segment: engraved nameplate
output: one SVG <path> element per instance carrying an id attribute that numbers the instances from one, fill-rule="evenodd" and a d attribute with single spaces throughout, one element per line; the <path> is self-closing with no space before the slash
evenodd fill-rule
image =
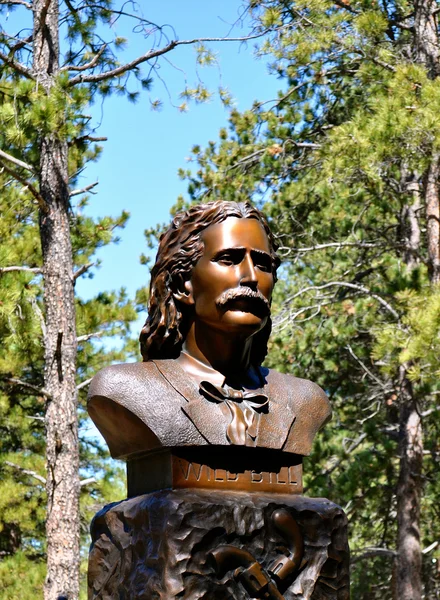
<path id="1" fill-rule="evenodd" d="M 266 492 L 290 494 L 302 493 L 302 465 L 283 466 L 276 472 L 267 471 L 247 470 L 236 472 L 220 468 L 213 468 L 205 464 L 202 464 L 173 455 L 172 460 L 173 488 L 202 488 L 209 489 Z"/>

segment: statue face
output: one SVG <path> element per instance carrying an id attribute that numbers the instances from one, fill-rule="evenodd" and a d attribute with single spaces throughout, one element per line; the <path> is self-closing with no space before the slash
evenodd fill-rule
<path id="1" fill-rule="evenodd" d="M 263 328 L 270 313 L 270 301 L 274 284 L 269 244 L 266 234 L 261 224 L 255 219 L 229 217 L 225 221 L 208 227 L 203 233 L 204 252 L 191 273 L 191 279 L 185 283 L 187 294 L 187 303 L 194 305 L 195 319 L 218 330 L 251 335 Z"/>

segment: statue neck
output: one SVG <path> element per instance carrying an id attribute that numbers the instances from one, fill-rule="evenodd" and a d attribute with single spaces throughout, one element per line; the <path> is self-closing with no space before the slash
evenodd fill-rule
<path id="1" fill-rule="evenodd" d="M 250 368 L 250 353 L 252 341 L 252 336 L 240 336 L 234 335 L 229 332 L 215 330 L 204 324 L 199 322 L 192 324 L 182 348 L 186 355 L 196 360 L 201 366 L 200 370 L 202 371 L 203 365 L 212 368 L 228 378 L 234 377 L 235 374 L 245 373 Z"/>

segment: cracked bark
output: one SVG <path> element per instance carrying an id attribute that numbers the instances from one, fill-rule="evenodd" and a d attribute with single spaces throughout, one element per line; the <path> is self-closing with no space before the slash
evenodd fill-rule
<path id="1" fill-rule="evenodd" d="M 420 507 L 422 492 L 423 435 L 421 418 L 411 383 L 407 376 L 407 368 L 404 364 L 400 369 L 399 377 L 400 391 L 400 413 L 399 446 L 400 465 L 397 492 L 397 522 L 398 526 L 397 547 L 396 582 L 395 581 L 396 600 L 422 600 L 422 581 L 421 576 L 422 556 L 420 540 Z"/>
<path id="2" fill-rule="evenodd" d="M 51 396 L 47 403 L 46 419 L 47 469 L 47 516 L 46 525 L 47 547 L 47 574 L 44 594 L 45 600 L 77 600 L 79 592 L 79 461 L 78 450 L 76 370 L 76 339 L 73 271 L 69 221 L 68 158 L 67 143 L 54 132 L 41 136 L 40 144 L 39 186 L 46 205 L 46 211 L 40 211 L 40 231 L 43 259 L 45 317 L 47 329 L 45 337 L 45 388 Z M 49 94 L 59 71 L 58 4 L 56 0 L 34 0 L 34 55 L 33 70 L 37 83 Z"/>

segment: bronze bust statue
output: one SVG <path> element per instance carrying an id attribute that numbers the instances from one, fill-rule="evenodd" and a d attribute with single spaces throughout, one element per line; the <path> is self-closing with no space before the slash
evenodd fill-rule
<path id="1" fill-rule="evenodd" d="M 274 238 L 262 213 L 248 203 L 218 201 L 196 206 L 176 216 L 167 232 L 162 236 L 151 276 L 149 314 L 140 336 L 141 348 L 144 362 L 116 365 L 105 368 L 93 379 L 89 394 L 89 413 L 104 436 L 114 457 L 129 458 L 160 448 L 207 446 L 258 447 L 300 455 L 309 455 L 314 435 L 330 417 L 330 407 L 325 393 L 312 382 L 262 367 L 271 330 L 270 303 L 279 263 Z"/>
<path id="2" fill-rule="evenodd" d="M 148 317 L 140 337 L 143 362 L 106 367 L 93 379 L 89 394 L 89 412 L 107 441 L 113 456 L 127 459 L 128 498 L 103 508 L 93 520 L 89 570 L 89 600 L 125 598 L 189 599 L 198 598 L 243 600 L 249 598 L 331 600 L 349 600 L 349 576 L 346 519 L 341 509 L 328 500 L 302 497 L 302 457 L 310 452 L 314 435 L 331 415 L 326 394 L 314 383 L 262 367 L 271 328 L 270 305 L 278 264 L 275 240 L 263 215 L 248 203 L 210 202 L 177 215 L 161 239 L 151 281 Z"/>

